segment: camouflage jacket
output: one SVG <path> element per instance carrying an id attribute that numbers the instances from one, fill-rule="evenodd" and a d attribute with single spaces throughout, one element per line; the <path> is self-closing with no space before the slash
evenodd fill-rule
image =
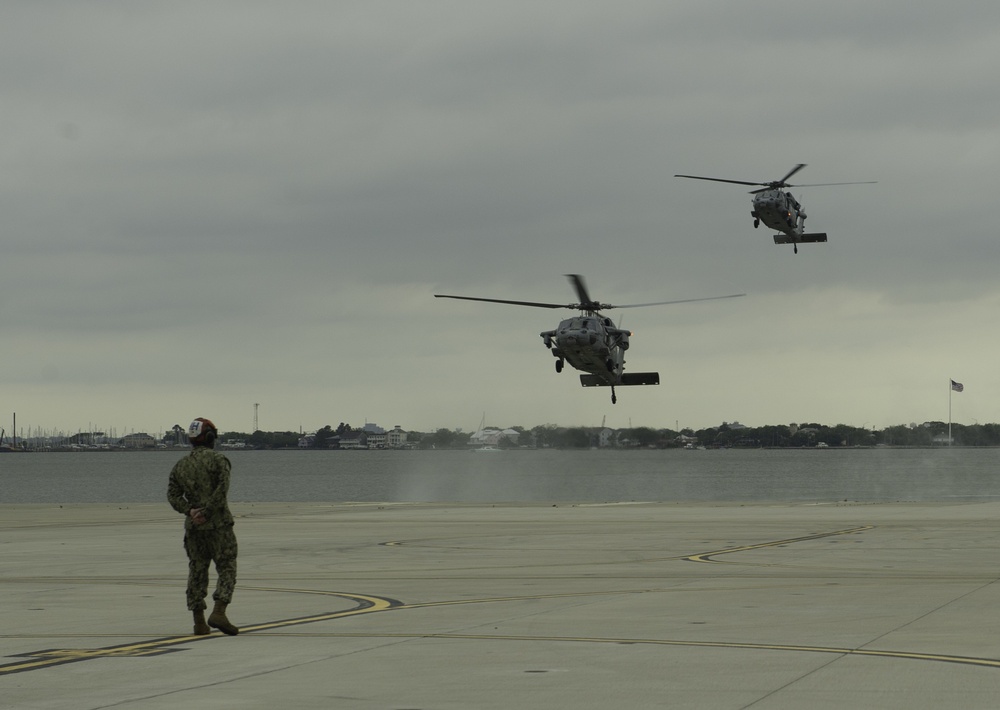
<path id="1" fill-rule="evenodd" d="M 228 494 L 231 466 L 228 458 L 206 447 L 195 447 L 191 453 L 177 462 L 170 473 L 167 492 L 168 502 L 178 512 L 186 516 L 185 529 L 209 530 L 232 525 L 234 521 L 228 505 Z M 196 526 L 188 514 L 192 508 L 203 508 L 206 522 Z"/>

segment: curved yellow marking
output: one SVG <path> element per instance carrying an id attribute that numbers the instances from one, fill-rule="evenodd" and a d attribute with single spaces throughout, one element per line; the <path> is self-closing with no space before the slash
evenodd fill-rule
<path id="1" fill-rule="evenodd" d="M 330 592 L 318 590 L 257 587 L 240 587 L 244 590 L 321 595 L 322 596 L 335 596 L 355 600 L 361 602 L 362 606 L 340 611 L 321 614 L 242 627 L 240 632 L 252 632 L 266 629 L 313 623 L 362 614 L 373 613 L 401 607 L 401 603 L 391 599 L 380 597 L 340 592 Z"/>
<path id="2" fill-rule="evenodd" d="M 853 528 L 792 538 L 749 545 L 740 546 L 686 556 L 679 558 L 688 561 L 710 563 L 717 563 L 718 561 L 711 558 L 721 555 L 783 545 L 841 535 L 855 533 L 873 529 L 874 525 L 866 525 Z"/>
<path id="3" fill-rule="evenodd" d="M 32 659 L 0 666 L 0 676 L 97 658 L 114 657 L 137 657 L 158 655 L 172 651 L 178 646 L 194 642 L 222 638 L 218 634 L 208 635 L 189 635 L 156 639 L 144 642 L 119 645 L 96 649 L 52 649 L 21 654 Z M 371 612 L 382 611 L 399 606 L 401 602 L 380 597 L 339 592 L 240 587 L 244 590 L 278 591 L 336 596 L 357 601 L 360 605 L 345 610 L 292 619 L 242 627 L 241 632 L 251 632 L 266 629 L 310 623 Z"/>
<path id="4" fill-rule="evenodd" d="M 694 647 L 812 652 L 945 662 L 987 667 L 1000 668 L 1000 660 L 947 655 L 831 647 L 770 644 L 615 638 L 522 636 L 458 634 L 370 634 L 329 634 L 332 636 L 355 637 L 474 639 L 541 641 L 568 641 L 598 643 L 666 645 Z M 561 598 L 579 596 L 594 596 L 661 591 L 649 589 L 549 594 L 443 601 L 408 604 L 382 597 L 321 590 L 240 586 L 242 590 L 334 596 L 357 601 L 359 606 L 344 610 L 242 627 L 242 632 L 255 632 L 319 622 L 374 612 L 465 604 L 518 601 L 529 599 Z M 217 635 L 203 636 L 187 635 L 96 649 L 55 649 L 26 654 L 31 660 L 0 666 L 0 676 L 13 673 L 103 657 L 140 657 L 166 653 L 183 644 L 223 637 Z M 716 556 L 871 530 L 874 526 L 868 525 L 848 529 L 736 547 L 672 558 L 705 563 L 718 563 Z M 395 546 L 404 542 L 382 543 Z"/>

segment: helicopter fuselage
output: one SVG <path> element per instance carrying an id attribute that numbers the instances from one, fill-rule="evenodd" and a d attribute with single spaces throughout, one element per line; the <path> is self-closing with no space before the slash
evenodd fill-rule
<path id="1" fill-rule="evenodd" d="M 556 369 L 561 371 L 563 361 L 576 369 L 593 375 L 607 385 L 621 384 L 624 365 L 624 352 L 629 346 L 629 332 L 615 327 L 610 319 L 596 314 L 582 314 L 576 317 L 563 320 L 556 329 L 540 333 L 546 346 L 557 359 Z"/>
<path id="2" fill-rule="evenodd" d="M 761 221 L 768 227 L 789 236 L 794 236 L 803 234 L 806 215 L 800 204 L 791 194 L 780 189 L 771 189 L 755 194 L 752 201 L 753 207 L 751 214 L 754 218 L 755 229 Z"/>

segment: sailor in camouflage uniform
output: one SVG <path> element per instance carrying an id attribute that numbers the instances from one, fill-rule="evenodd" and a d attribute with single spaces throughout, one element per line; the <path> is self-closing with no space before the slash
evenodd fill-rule
<path id="1" fill-rule="evenodd" d="M 226 618 L 226 608 L 231 601 L 236 580 L 238 542 L 233 529 L 234 521 L 227 501 L 231 467 L 228 458 L 212 450 L 219 431 L 209 419 L 199 418 L 193 421 L 188 430 L 188 436 L 193 448 L 190 454 L 176 463 L 169 476 L 168 500 L 173 509 L 186 516 L 184 545 L 189 561 L 187 592 L 187 608 L 193 612 L 195 635 L 208 635 L 214 627 L 229 635 L 236 635 L 240 631 Z M 209 568 L 214 560 L 218 578 L 213 598 L 216 603 L 206 622 L 205 615 Z"/>

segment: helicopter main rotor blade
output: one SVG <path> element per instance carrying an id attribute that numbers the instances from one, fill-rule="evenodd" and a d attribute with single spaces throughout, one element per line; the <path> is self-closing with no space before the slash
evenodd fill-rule
<path id="1" fill-rule="evenodd" d="M 787 187 L 802 187 L 825 186 L 843 185 L 864 184 L 876 184 L 878 181 L 857 181 L 853 182 L 822 183 L 812 184 L 805 184 L 787 185 Z"/>
<path id="2" fill-rule="evenodd" d="M 753 186 L 764 185 L 768 185 L 769 183 L 743 181 L 727 179 L 722 179 L 710 177 L 677 174 L 676 177 L 695 179 L 721 182 Z"/>
<path id="3" fill-rule="evenodd" d="M 805 167 L 806 167 L 806 164 L 798 164 L 789 172 L 782 178 L 776 183 L 784 185 L 785 181 L 791 177 Z"/>
<path id="4" fill-rule="evenodd" d="M 553 309 L 558 308 L 577 308 L 576 304 L 557 304 L 510 300 L 484 298 L 449 295 L 444 295 L 434 294 L 438 298 L 448 298 L 452 299 L 476 301 L 524 306 Z"/>
<path id="5" fill-rule="evenodd" d="M 621 308 L 632 308 L 675 304 L 742 297 L 747 294 L 737 294 L 689 299 L 672 300 L 660 302 L 618 305 L 604 304 L 590 300 L 582 279 L 579 275 L 567 275 L 578 289 L 578 294 L 584 299 L 581 303 L 573 304 L 560 304 L 502 299 L 435 294 L 435 298 L 444 298 L 513 305 L 551 309 L 563 308 L 597 313 L 602 310 Z"/>
<path id="6" fill-rule="evenodd" d="M 629 308 L 653 306 L 674 304 L 723 299 L 733 298 L 746 296 L 745 292 L 744 294 L 733 294 L 721 296 L 708 297 L 689 299 L 675 300 L 660 302 L 635 304 L 617 305 L 613 305 L 607 304 L 603 305 L 603 309 L 620 308 Z"/>
<path id="7" fill-rule="evenodd" d="M 581 304 L 587 304 L 594 303 L 590 297 L 585 285 L 583 277 L 577 274 L 566 274 L 567 277 L 573 284 L 580 300 Z"/>

